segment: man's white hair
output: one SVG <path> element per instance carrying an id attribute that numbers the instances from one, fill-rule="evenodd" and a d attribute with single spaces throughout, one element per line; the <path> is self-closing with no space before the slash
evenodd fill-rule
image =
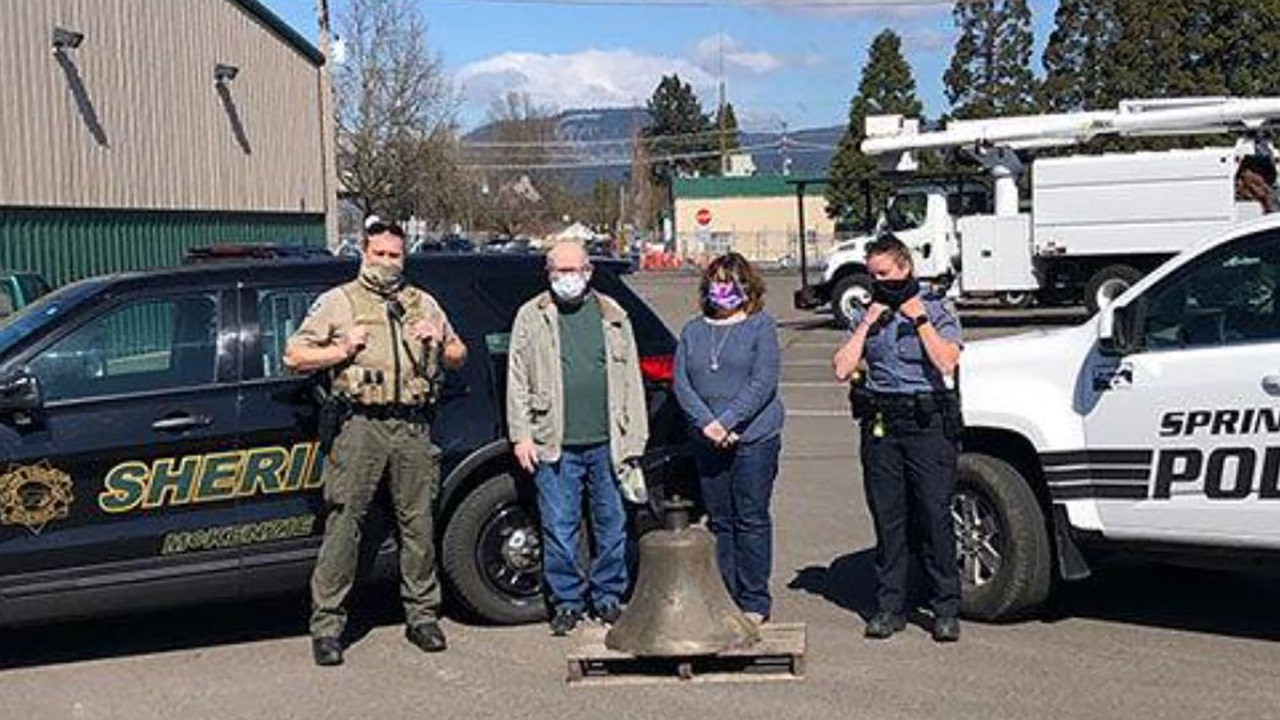
<path id="1" fill-rule="evenodd" d="M 582 258 L 584 268 L 590 268 L 589 254 L 583 244 L 574 240 L 561 240 L 553 244 L 551 248 L 547 251 L 545 260 L 547 269 L 553 268 L 555 258 L 560 256 L 565 252 L 571 250 L 576 253 Z"/>

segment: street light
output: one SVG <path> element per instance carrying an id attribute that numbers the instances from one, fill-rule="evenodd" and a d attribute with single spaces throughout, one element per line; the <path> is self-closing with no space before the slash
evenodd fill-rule
<path id="1" fill-rule="evenodd" d="M 52 34 L 52 46 L 55 53 L 64 53 L 69 50 L 73 50 L 79 47 L 83 41 L 85 35 L 81 32 L 61 27 L 55 27 Z"/>
<path id="2" fill-rule="evenodd" d="M 221 63 L 216 63 L 214 69 L 214 80 L 216 85 L 225 85 L 231 82 L 237 77 L 239 70 L 237 66 Z"/>

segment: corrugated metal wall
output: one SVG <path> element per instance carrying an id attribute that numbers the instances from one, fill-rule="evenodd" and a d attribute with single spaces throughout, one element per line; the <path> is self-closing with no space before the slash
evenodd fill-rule
<path id="1" fill-rule="evenodd" d="M 180 263 L 187 249 L 196 246 L 227 242 L 324 244 L 323 215 L 277 214 L 68 210 L 0 208 L 0 269 L 39 271 L 55 286 L 88 276 L 114 271 L 175 265 Z"/>
<path id="2" fill-rule="evenodd" d="M 249 211 L 322 213 L 323 199 L 317 67 L 242 7 L 227 0 L 0 0 L 0 166 L 0 205 Z M 52 53 L 52 34 L 56 25 L 85 34 L 81 47 L 63 55 Z M 216 62 L 237 66 L 240 72 L 221 94 L 213 81 Z"/>

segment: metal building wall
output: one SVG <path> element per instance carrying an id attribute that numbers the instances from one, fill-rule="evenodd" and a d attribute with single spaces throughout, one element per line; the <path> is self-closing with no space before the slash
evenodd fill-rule
<path id="1" fill-rule="evenodd" d="M 188 247 L 233 242 L 258 243 L 268 242 L 324 245 L 323 216 L 291 214 L 253 214 L 245 213 L 64 210 L 0 208 L 0 269 L 39 271 L 55 286 L 105 272 L 179 265 Z"/>
<path id="2" fill-rule="evenodd" d="M 228 0 L 0 0 L 0 89 L 0 206 L 250 211 L 321 213 L 323 205 L 317 66 L 239 2 Z M 81 47 L 61 55 L 52 52 L 52 34 L 56 25 L 85 34 Z M 213 82 L 215 63 L 235 65 L 240 71 L 221 94 Z"/>

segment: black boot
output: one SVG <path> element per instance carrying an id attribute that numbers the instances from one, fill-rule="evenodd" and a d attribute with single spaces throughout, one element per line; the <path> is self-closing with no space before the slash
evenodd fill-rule
<path id="1" fill-rule="evenodd" d="M 583 615 L 581 610 L 566 608 L 557 609 L 549 624 L 553 636 L 564 636 L 573 631 L 576 626 L 582 620 Z"/>
<path id="2" fill-rule="evenodd" d="M 935 642 L 955 642 L 959 640 L 961 633 L 960 624 L 957 618 L 953 616 L 936 617 L 932 631 L 932 637 Z"/>
<path id="3" fill-rule="evenodd" d="M 447 647 L 446 639 L 438 623 L 433 621 L 407 627 L 405 633 L 407 639 L 421 650 L 430 653 L 444 651 Z"/>
<path id="4" fill-rule="evenodd" d="M 896 633 L 904 629 L 907 621 L 903 615 L 891 613 L 887 611 L 879 611 L 865 626 L 864 637 L 872 639 L 887 639 Z"/>
<path id="5" fill-rule="evenodd" d="M 339 639 L 331 637 L 315 637 L 313 641 L 313 658 L 316 665 L 324 667 L 331 666 L 337 666 L 343 664 L 343 648 Z"/>

